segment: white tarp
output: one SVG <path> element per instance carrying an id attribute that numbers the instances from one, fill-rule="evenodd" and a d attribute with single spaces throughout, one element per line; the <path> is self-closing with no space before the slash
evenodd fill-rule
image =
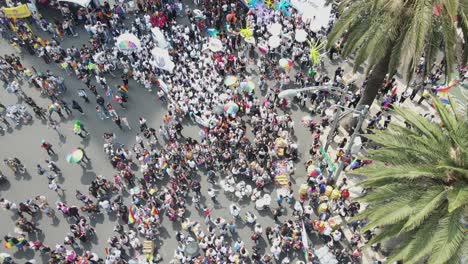
<path id="1" fill-rule="evenodd" d="M 74 3 L 83 7 L 88 7 L 89 3 L 90 5 L 91 0 L 57 0 L 60 2 L 65 2 Z"/>
<path id="2" fill-rule="evenodd" d="M 312 21 L 310 24 L 310 29 L 315 30 L 319 30 L 322 26 L 326 27 L 328 24 L 331 11 L 331 5 L 327 6 L 323 5 L 325 1 L 321 0 L 291 0 L 290 4 L 302 15 L 304 21 Z"/>
<path id="3" fill-rule="evenodd" d="M 151 60 L 151 64 L 158 68 L 172 72 L 175 66 L 175 65 L 170 56 L 168 52 L 168 50 L 157 47 L 155 47 L 151 52 L 153 56 L 153 60 Z"/>

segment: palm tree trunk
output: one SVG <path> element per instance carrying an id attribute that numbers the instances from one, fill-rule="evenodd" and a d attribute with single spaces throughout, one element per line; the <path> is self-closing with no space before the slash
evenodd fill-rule
<path id="1" fill-rule="evenodd" d="M 366 87 L 356 108 L 359 112 L 363 107 L 365 105 L 371 106 L 377 95 L 379 91 L 382 87 L 383 81 L 387 73 L 391 55 L 392 49 L 391 45 L 386 52 L 386 54 L 373 68 L 368 80 Z M 348 132 L 352 133 L 358 121 L 358 117 L 353 117 L 350 115 L 349 119 L 344 122 L 344 127 Z"/>

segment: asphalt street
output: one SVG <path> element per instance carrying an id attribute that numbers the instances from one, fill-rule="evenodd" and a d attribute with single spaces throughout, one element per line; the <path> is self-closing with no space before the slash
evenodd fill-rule
<path id="1" fill-rule="evenodd" d="M 150 93 L 131 79 L 129 86 L 129 100 L 126 111 L 115 106 L 119 115 L 126 116 L 134 129 L 121 131 L 110 119 L 102 121 L 96 116 L 94 95 L 90 94 L 91 103 L 87 104 L 78 98 L 76 90 L 86 86 L 74 76 L 68 76 L 55 64 L 45 64 L 42 59 L 25 54 L 22 60 L 24 66 L 29 67 L 34 66 L 39 73 L 49 70 L 54 74 L 63 76 L 68 90 L 61 97 L 69 103 L 72 98 L 78 100 L 85 112 L 84 116 L 75 111 L 71 117 L 61 119 L 54 113 L 53 118 L 60 121 L 60 130 L 66 137 L 61 138 L 52 130 L 48 128 L 46 123 L 35 118 L 31 124 L 12 129 L 0 136 L 0 158 L 18 157 L 25 165 L 28 171 L 27 176 L 15 177 L 9 169 L 1 162 L 0 169 L 8 176 L 9 182 L 0 186 L 0 196 L 17 203 L 39 195 L 45 195 L 51 205 L 60 199 L 70 205 L 81 205 L 75 198 L 75 189 L 87 193 L 88 186 L 97 175 L 103 175 L 109 179 L 114 175 L 115 171 L 109 163 L 103 150 L 103 141 L 102 136 L 104 132 L 114 132 L 121 143 L 130 148 L 135 144 L 135 132 L 138 127 L 138 117 L 146 118 L 149 127 L 159 128 L 162 123 L 162 117 L 166 110 L 166 106 L 161 104 L 157 99 L 154 91 Z M 310 131 L 301 125 L 301 118 L 308 113 L 295 106 L 291 113 L 296 126 L 295 131 L 301 155 L 296 165 L 296 172 L 292 180 L 296 185 L 305 182 L 305 172 L 304 163 L 309 158 L 308 149 L 312 141 Z M 47 179 L 36 173 L 36 163 L 45 167 L 45 160 L 50 157 L 39 147 L 42 139 L 49 141 L 58 154 L 52 157 L 63 173 L 58 183 L 66 190 L 62 198 L 48 188 Z M 43 231 L 38 238 L 48 245 L 53 246 L 58 243 L 63 243 L 63 238 L 69 231 L 69 223 L 57 212 L 58 219 L 53 220 L 45 216 L 37 215 L 35 220 Z M 91 221 L 97 232 L 96 238 L 82 246 L 103 256 L 108 237 L 114 235 L 113 228 L 117 221 L 115 215 L 104 215 Z M 220 189 L 217 199 L 221 202 L 213 212 L 213 217 L 223 217 L 230 220 L 229 205 L 234 202 L 241 206 L 242 212 L 251 211 L 256 213 L 259 221 L 264 227 L 273 225 L 274 221 L 269 213 L 258 213 L 254 208 L 254 204 L 247 200 L 240 202 L 232 201 Z M 168 264 L 176 247 L 175 232 L 181 228 L 178 223 L 171 222 L 163 216 L 163 227 L 160 235 L 156 242 L 158 251 Z M 91 164 L 85 170 L 75 164 L 70 164 L 65 161 L 65 156 L 76 147 L 83 147 L 91 160 Z M 9 211 L 0 212 L 0 234 L 13 234 L 15 219 Z M 31 97 L 44 109 L 50 104 L 50 100 L 41 96 L 36 89 L 25 84 L 22 87 L 26 94 Z M 82 29 L 78 38 L 69 37 L 62 43 L 63 47 L 79 46 L 87 42 L 88 36 Z M 73 134 L 73 122 L 77 119 L 81 120 L 91 136 L 84 140 Z M 252 244 L 250 239 L 251 229 L 241 222 L 237 222 L 240 236 L 250 248 Z M 0 88 L 0 102 L 6 105 L 19 103 L 16 96 Z M 15 258 L 21 261 L 33 258 L 40 260 L 39 255 L 28 249 L 24 252 L 11 252 Z M 199 127 L 186 121 L 182 134 L 194 138 L 198 138 Z M 190 204 L 186 214 L 193 220 L 202 221 L 202 215 Z M 15 51 L 3 38 L 0 42 L 0 54 L 10 54 Z M 118 73 L 115 78 L 111 76 L 106 76 L 111 87 L 115 87 L 121 81 Z M 202 193 L 206 194 L 209 185 L 202 176 Z M 290 219 L 292 210 L 290 206 L 286 206 L 288 213 L 279 219 Z M 327 65 L 328 70 L 331 75 L 337 65 Z M 267 189 L 272 192 L 272 197 L 276 197 L 275 188 L 270 185 Z M 209 198 L 201 201 L 209 206 L 213 206 Z M 264 239 L 261 245 L 265 250 L 270 250 Z M 250 69 L 252 76 L 257 80 L 256 72 Z M 312 244 L 320 241 L 312 237 Z M 273 199 L 272 205 L 277 206 Z"/>

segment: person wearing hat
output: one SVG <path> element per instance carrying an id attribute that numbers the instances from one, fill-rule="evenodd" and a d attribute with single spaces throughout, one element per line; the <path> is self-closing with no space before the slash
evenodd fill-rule
<path id="1" fill-rule="evenodd" d="M 52 148 L 52 144 L 51 144 L 45 140 L 43 139 L 41 142 L 41 148 L 42 148 L 47 151 L 48 155 L 56 154 L 54 150 Z"/>

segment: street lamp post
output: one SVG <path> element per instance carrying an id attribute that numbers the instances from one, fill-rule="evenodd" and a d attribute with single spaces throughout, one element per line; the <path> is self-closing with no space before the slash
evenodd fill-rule
<path id="1" fill-rule="evenodd" d="M 359 117 L 357 126 L 355 127 L 349 143 L 347 148 L 344 154 L 344 157 L 348 157 L 350 155 L 354 142 L 355 138 L 360 134 L 359 132 L 362 125 L 367 115 L 369 110 L 369 106 L 365 105 L 365 107 L 360 111 L 359 112 Z M 343 169 L 345 164 L 344 161 L 341 161 L 339 166 L 334 175 L 333 176 L 333 180 L 337 180 Z"/>
<path id="2" fill-rule="evenodd" d="M 330 145 L 332 141 L 334 132 L 337 128 L 339 119 L 340 117 L 342 105 L 344 106 L 344 103 L 345 97 L 348 91 L 349 87 L 348 85 L 345 85 L 345 87 L 342 91 L 339 103 L 339 105 L 335 114 L 334 117 L 330 132 L 329 133 L 327 137 L 325 146 L 324 147 L 324 151 L 327 152 L 328 148 Z"/>

